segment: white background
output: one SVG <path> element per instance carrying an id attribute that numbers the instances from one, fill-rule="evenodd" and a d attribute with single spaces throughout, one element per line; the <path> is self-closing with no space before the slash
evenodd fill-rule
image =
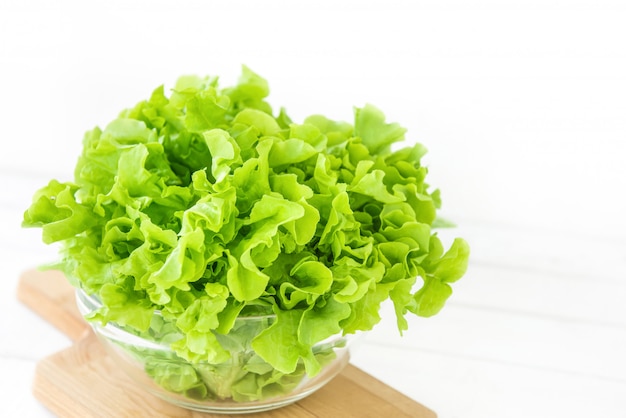
<path id="1" fill-rule="evenodd" d="M 443 190 L 444 214 L 460 226 L 441 235 L 448 240 L 459 234 L 472 244 L 472 259 L 467 276 L 459 282 L 447 307 L 436 318 L 411 320 L 409 331 L 400 339 L 389 314 L 363 344 L 353 360 L 360 367 L 436 411 L 442 417 L 626 417 L 626 138 L 626 3 L 615 1 L 193 1 L 0 1 L 0 262 L 4 268 L 0 288 L 0 416 L 50 416 L 29 393 L 35 364 L 40 359 L 67 346 L 70 342 L 14 300 L 19 272 L 54 259 L 55 249 L 42 245 L 38 230 L 20 230 L 21 216 L 35 190 L 52 178 L 70 181 L 84 131 L 105 124 L 121 110 L 145 98 L 160 84 L 170 87 L 180 74 L 220 75 L 224 85 L 235 81 L 244 63 L 269 80 L 273 107 L 285 106 L 296 122 L 312 112 L 351 121 L 352 107 L 372 103 L 409 129 L 406 140 L 427 145 L 430 183 Z"/>

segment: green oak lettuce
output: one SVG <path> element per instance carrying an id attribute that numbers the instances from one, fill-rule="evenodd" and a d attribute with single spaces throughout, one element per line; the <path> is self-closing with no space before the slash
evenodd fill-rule
<path id="1" fill-rule="evenodd" d="M 405 129 L 395 123 L 387 123 L 382 112 L 370 105 L 356 109 L 353 125 L 315 115 L 295 124 L 282 109 L 276 117 L 266 99 L 269 93 L 267 81 L 245 67 L 237 86 L 220 89 L 216 78 L 181 77 L 168 98 L 161 86 L 146 100 L 125 111 L 103 129 L 95 128 L 85 135 L 73 182 L 53 181 L 36 193 L 24 217 L 24 226 L 42 227 L 44 243 L 62 242 L 60 267 L 73 284 L 96 296 L 104 305 L 90 319 L 121 324 L 139 334 L 149 332 L 156 311 L 176 338 L 170 343 L 178 355 L 193 363 L 227 363 L 233 351 L 226 338 L 237 317 L 248 312 L 267 312 L 275 318 L 271 325 L 256 333 L 250 344 L 269 369 L 263 369 L 265 379 L 282 379 L 287 373 L 316 374 L 321 368 L 320 356 L 312 351 L 313 345 L 334 334 L 369 330 L 380 321 L 379 305 L 390 298 L 394 306 L 400 331 L 407 329 L 406 313 L 429 317 L 439 312 L 452 291 L 451 286 L 467 269 L 469 250 L 467 242 L 457 238 L 446 252 L 432 229 L 440 203 L 439 191 L 431 191 L 426 181 L 427 169 L 419 162 L 427 150 L 419 144 L 392 151 L 392 145 L 404 141 Z M 183 391 L 196 390 L 202 372 L 188 370 L 188 380 L 179 380 L 155 358 L 149 363 L 155 377 Z M 253 384 L 247 384 L 243 373 L 237 393 L 260 390 Z"/>

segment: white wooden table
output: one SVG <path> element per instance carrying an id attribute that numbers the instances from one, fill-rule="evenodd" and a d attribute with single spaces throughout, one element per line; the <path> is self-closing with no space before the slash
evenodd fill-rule
<path id="1" fill-rule="evenodd" d="M 535 2 L 409 2 L 310 3 L 304 16 L 287 2 L 270 1 L 265 9 L 252 2 L 217 3 L 218 15 L 239 19 L 241 30 L 229 33 L 228 45 L 213 41 L 220 32 L 233 28 L 223 20 L 206 18 L 214 11 L 199 6 L 191 13 L 184 7 L 154 7 L 148 19 L 145 9 L 115 4 L 92 11 L 66 0 L 57 6 L 0 4 L 0 222 L 0 371 L 0 417 L 45 417 L 50 415 L 29 393 L 36 361 L 69 345 L 69 341 L 14 299 L 20 272 L 55 259 L 56 249 L 41 244 L 38 230 L 21 230 L 21 216 L 35 190 L 52 178 L 69 180 L 84 130 L 112 119 L 117 111 L 145 97 L 153 87 L 184 72 L 229 73 L 232 81 L 243 61 L 268 78 L 273 91 L 270 102 L 292 108 L 295 119 L 315 111 L 348 120 L 352 106 L 371 101 L 409 129 L 409 141 L 420 140 L 430 149 L 431 183 L 442 188 L 445 213 L 460 226 L 440 233 L 447 243 L 458 234 L 472 244 L 471 268 L 440 315 L 429 319 L 410 318 L 410 330 L 398 337 L 392 311 L 387 305 L 382 323 L 363 341 L 353 360 L 357 366 L 436 411 L 442 417 L 626 417 L 626 92 L 625 11 L 618 3 L 578 1 L 570 7 L 557 1 Z M 165 35 L 159 22 L 166 22 L 173 29 Z M 260 20 L 264 31 L 249 29 Z"/>

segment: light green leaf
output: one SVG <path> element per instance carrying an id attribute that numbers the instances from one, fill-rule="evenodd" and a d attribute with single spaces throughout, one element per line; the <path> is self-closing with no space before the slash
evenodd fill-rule
<path id="1" fill-rule="evenodd" d="M 372 154 L 377 154 L 387 152 L 391 144 L 403 140 L 406 129 L 395 123 L 387 124 L 383 113 L 375 107 L 367 104 L 364 108 L 355 108 L 355 135 L 361 138 L 365 146 L 369 149 Z"/>

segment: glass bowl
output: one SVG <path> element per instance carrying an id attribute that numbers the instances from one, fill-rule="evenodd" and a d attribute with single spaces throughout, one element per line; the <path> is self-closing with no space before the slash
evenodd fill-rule
<path id="1" fill-rule="evenodd" d="M 257 334 L 274 322 L 275 315 L 239 316 L 229 334 L 215 334 L 221 345 L 229 351 L 230 359 L 219 364 L 204 362 L 190 362 L 177 355 L 170 345 L 174 340 L 171 333 L 166 334 L 166 339 L 160 337 L 156 330 L 168 325 L 159 313 L 155 312 L 150 330 L 140 336 L 135 332 L 111 322 L 104 325 L 97 321 L 88 322 L 117 365 L 139 386 L 166 401 L 184 408 L 205 412 L 230 414 L 258 412 L 278 408 L 295 402 L 313 393 L 334 378 L 349 363 L 349 349 L 355 336 L 338 334 L 320 342 L 313 347 L 313 352 L 323 369 L 313 377 L 307 376 L 303 362 L 299 362 L 295 371 L 287 374 L 279 372 L 257 355 L 250 345 L 250 337 L 243 343 L 236 333 L 244 332 L 248 336 Z M 77 306 L 84 317 L 103 306 L 97 299 L 78 289 L 76 293 Z"/>

